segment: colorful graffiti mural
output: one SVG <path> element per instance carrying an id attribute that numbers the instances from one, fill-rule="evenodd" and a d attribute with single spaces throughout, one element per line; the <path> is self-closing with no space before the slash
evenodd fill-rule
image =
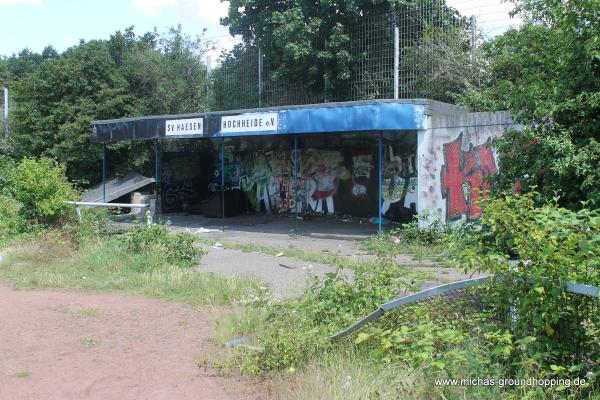
<path id="1" fill-rule="evenodd" d="M 464 217 L 468 220 L 481 216 L 481 210 L 477 204 L 478 199 L 486 194 L 490 186 L 489 178 L 498 172 L 490 138 L 482 145 L 474 146 L 468 143 L 468 149 L 464 151 L 463 134 L 462 131 L 455 140 L 443 145 L 444 163 L 441 170 L 441 182 L 442 198 L 446 200 L 447 220 L 456 220 Z"/>
<path id="2" fill-rule="evenodd" d="M 416 203 L 416 189 L 417 175 L 414 154 L 410 153 L 404 154 L 395 154 L 393 146 L 389 145 L 386 147 L 383 165 L 383 182 L 382 193 L 383 197 L 382 212 L 384 214 L 389 210 L 391 205 L 395 203 L 402 202 L 404 208 L 410 208 L 410 202 Z"/>
<path id="3" fill-rule="evenodd" d="M 344 180 L 349 178 L 347 169 L 342 165 L 344 158 L 339 151 L 329 150 L 307 149 L 301 154 L 301 164 L 299 180 L 299 192 L 304 191 L 307 204 L 311 211 L 319 213 L 325 212 L 324 204 L 328 214 L 334 214 L 335 210 L 333 197 L 336 193 L 340 180 Z"/>
<path id="4" fill-rule="evenodd" d="M 294 178 L 293 165 L 293 152 L 285 148 L 264 151 L 250 152 L 235 152 L 233 148 L 225 148 L 225 186 L 229 188 L 238 188 L 244 191 L 252 209 L 258 212 L 263 210 L 267 212 L 289 212 L 295 209 L 299 212 L 309 211 L 332 214 L 335 212 L 333 197 L 336 193 L 340 180 L 347 179 L 347 174 L 343 164 L 343 157 L 339 151 L 321 150 L 310 148 L 299 151 L 298 158 L 298 176 Z M 213 172 L 215 180 L 220 180 L 219 159 L 213 163 Z M 298 196 L 294 196 L 294 180 L 297 185 Z"/>
<path id="5" fill-rule="evenodd" d="M 353 157 L 352 178 L 352 192 L 353 196 L 367 196 L 367 187 L 366 183 L 370 180 L 371 175 L 371 171 L 374 167 L 372 161 L 374 157 L 370 154 L 361 154 Z"/>
<path id="6" fill-rule="evenodd" d="M 297 159 L 297 176 L 294 175 L 294 151 L 289 145 L 279 144 L 275 142 L 267 150 L 255 148 L 236 149 L 227 145 L 225 149 L 225 187 L 241 189 L 248 204 L 247 208 L 256 212 L 281 213 L 291 212 L 332 214 L 341 212 L 362 215 L 374 215 L 377 210 L 376 148 L 365 149 L 359 145 L 343 147 L 339 149 L 309 147 L 298 150 Z M 395 202 L 409 210 L 416 201 L 417 178 L 414 147 L 387 146 L 385 151 L 383 179 L 384 214 Z M 213 182 L 220 182 L 220 158 L 213 161 Z"/>

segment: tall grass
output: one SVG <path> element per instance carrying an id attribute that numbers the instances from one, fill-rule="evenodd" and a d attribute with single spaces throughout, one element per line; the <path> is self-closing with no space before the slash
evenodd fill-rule
<path id="1" fill-rule="evenodd" d="M 105 291 L 119 291 L 186 303 L 195 306 L 209 304 L 228 304 L 261 291 L 259 284 L 251 280 L 237 277 L 227 277 L 190 268 L 185 268 L 169 265 L 161 254 L 135 254 L 128 251 L 123 243 L 118 238 L 104 239 L 86 243 L 76 249 L 56 234 L 46 234 L 34 240 L 24 241 L 8 250 L 0 262 L 0 279 L 7 279 L 19 288 L 60 288 Z"/>
<path id="2" fill-rule="evenodd" d="M 358 350 L 352 346 L 325 353 L 309 362 L 306 366 L 297 371 L 279 373 L 273 377 L 271 391 L 276 399 L 297 400 L 312 400 L 317 399 L 340 400 L 354 400 L 375 399 L 386 400 L 411 399 L 415 398 L 419 375 L 416 371 L 391 364 L 383 364 L 379 362 L 375 362 L 368 352 Z"/>

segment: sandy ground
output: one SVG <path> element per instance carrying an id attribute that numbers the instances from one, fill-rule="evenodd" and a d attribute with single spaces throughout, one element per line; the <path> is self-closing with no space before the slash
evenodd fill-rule
<path id="1" fill-rule="evenodd" d="M 197 311 L 185 306 L 136 296 L 41 290 L 22 291 L 0 284 L 0 399 L 72 400 L 97 399 L 107 400 L 148 399 L 212 399 L 261 399 L 260 388 L 252 387 L 248 383 L 226 381 L 209 368 L 201 366 L 203 357 L 215 352 L 215 346 L 210 343 L 211 331 L 209 310 Z"/>

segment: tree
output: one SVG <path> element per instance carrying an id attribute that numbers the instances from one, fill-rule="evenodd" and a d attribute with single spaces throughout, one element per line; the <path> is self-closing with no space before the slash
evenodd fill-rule
<path id="1" fill-rule="evenodd" d="M 383 0 L 375 2 L 371 0 L 325 1 L 231 0 L 229 6 L 228 16 L 222 19 L 222 24 L 228 26 L 231 34 L 242 36 L 246 50 L 260 47 L 264 55 L 266 86 L 273 84 L 283 88 L 284 92 L 300 93 L 303 98 L 325 100 L 347 100 L 351 98 L 391 98 L 392 92 L 393 24 L 399 25 L 403 31 L 402 38 L 403 51 L 413 47 L 413 54 L 421 54 L 416 47 L 424 43 L 426 30 L 470 29 L 468 25 L 458 12 L 439 0 Z M 454 48 L 469 54 L 461 42 L 453 44 Z M 459 75 L 464 68 L 453 74 L 452 79 L 464 79 Z M 418 70 L 421 57 L 410 67 Z M 461 61 L 469 62 L 468 57 L 462 57 Z"/>
<path id="2" fill-rule="evenodd" d="M 122 33 L 118 31 L 107 40 L 83 41 L 57 56 L 50 46 L 38 58 L 27 51 L 0 62 L 0 74 L 4 65 L 8 70 L 8 81 L 13 93 L 13 107 L 11 115 L 11 133 L 6 150 L 15 158 L 49 156 L 66 165 L 67 176 L 81 185 L 99 182 L 101 149 L 90 142 L 90 122 L 99 119 L 113 119 L 133 116 L 198 112 L 206 110 L 208 101 L 206 68 L 200 59 L 206 47 L 202 38 L 192 39 L 183 33 L 181 27 L 174 28 L 162 36 L 153 31 L 137 37 L 131 26 Z M 123 174 L 133 169 L 147 174 L 153 171 L 152 142 L 133 142 L 109 144 L 112 173 Z"/>
<path id="3" fill-rule="evenodd" d="M 511 30 L 490 42 L 485 48 L 488 65 L 484 82 L 481 88 L 471 91 L 462 99 L 462 103 L 478 109 L 494 110 L 509 109 L 524 128 L 521 132 L 509 132 L 497 143 L 500 153 L 500 174 L 497 179 L 499 188 L 506 188 L 519 179 L 525 190 L 535 186 L 547 197 L 560 196 L 561 205 L 579 209 L 582 201 L 590 202 L 592 206 L 600 207 L 600 64 L 600 6 L 596 0 L 560 2 L 548 0 L 518 0 L 516 11 L 527 20 L 521 28 Z"/>
<path id="4" fill-rule="evenodd" d="M 89 142 L 91 120 L 109 118 L 129 115 L 132 109 L 132 97 L 127 90 L 127 82 L 115 70 L 106 45 L 101 41 L 93 41 L 69 49 L 59 57 L 43 61 L 37 68 L 13 85 L 13 94 L 14 104 L 11 117 L 11 133 L 9 140 L 12 155 L 18 159 L 30 156 L 50 156 L 67 165 L 67 173 L 70 178 L 77 181 L 87 180 L 98 175 L 97 161 L 100 156 L 100 150 Z"/>

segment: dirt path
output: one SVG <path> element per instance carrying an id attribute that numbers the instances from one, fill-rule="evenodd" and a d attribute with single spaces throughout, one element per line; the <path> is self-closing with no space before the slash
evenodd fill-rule
<path id="1" fill-rule="evenodd" d="M 207 311 L 196 311 L 186 306 L 135 296 L 40 290 L 32 291 L 18 291 L 0 283 L 0 399 L 51 399 L 70 400 L 99 399 L 106 400 L 149 399 L 211 399 L 261 399 L 259 391 L 239 382 L 232 383 L 217 376 L 209 369 L 199 368 L 198 364 L 203 355 L 210 359 L 211 345 L 210 316 Z"/>

